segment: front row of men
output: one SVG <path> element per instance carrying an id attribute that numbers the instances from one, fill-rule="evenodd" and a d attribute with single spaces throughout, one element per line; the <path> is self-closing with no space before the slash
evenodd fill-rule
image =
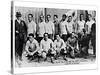
<path id="1" fill-rule="evenodd" d="M 50 57 L 52 63 L 54 63 L 54 58 L 55 60 L 58 59 L 61 55 L 63 58 L 63 59 L 67 61 L 67 58 L 65 57 L 70 56 L 72 58 L 74 58 L 78 56 L 79 57 L 81 57 L 81 54 L 83 58 L 83 56 L 87 56 L 88 52 L 87 53 L 88 49 L 88 44 L 87 46 L 88 42 L 88 38 L 86 34 L 85 35 L 85 31 L 83 28 L 83 36 L 79 38 L 78 37 L 74 32 L 72 33 L 66 42 L 64 42 L 64 40 L 60 38 L 60 35 L 58 34 L 56 34 L 56 40 L 55 38 L 54 42 L 50 39 L 48 37 L 48 33 L 44 33 L 44 37 L 41 41 L 40 44 L 35 40 L 37 39 L 35 39 L 33 34 L 29 34 L 29 38 L 27 42 L 26 43 L 25 49 L 26 53 L 26 58 L 27 56 L 30 61 L 37 57 L 38 58 L 38 62 L 40 62 L 40 58 L 42 57 L 45 62 L 47 59 L 47 57 Z M 86 40 L 87 40 L 87 43 L 83 41 Z M 78 44 L 80 45 L 78 49 L 78 45 Z M 79 50 L 79 48 L 80 48 L 82 49 Z"/>

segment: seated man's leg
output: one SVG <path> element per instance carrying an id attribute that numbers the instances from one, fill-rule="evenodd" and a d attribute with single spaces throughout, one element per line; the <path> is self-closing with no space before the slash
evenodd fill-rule
<path id="1" fill-rule="evenodd" d="M 71 58 L 75 58 L 74 49 L 73 51 L 71 47 L 68 47 L 69 54 Z"/>
<path id="2" fill-rule="evenodd" d="M 88 49 L 88 47 L 82 47 L 82 51 L 84 59 L 85 58 L 87 58 L 87 57 L 88 53 L 87 55 Z"/>
<path id="3" fill-rule="evenodd" d="M 62 48 L 60 53 L 62 53 L 60 54 L 64 57 L 62 58 L 67 61 L 66 57 L 67 53 L 67 50 L 64 48 Z"/>
<path id="4" fill-rule="evenodd" d="M 45 62 L 47 59 L 47 52 L 46 51 L 42 51 L 42 56 Z"/>
<path id="5" fill-rule="evenodd" d="M 54 58 L 56 55 L 56 51 L 53 49 L 49 49 L 48 52 L 48 56 L 50 57 L 51 61 L 51 63 L 54 63 Z"/>
<path id="6" fill-rule="evenodd" d="M 56 52 L 55 57 L 56 61 L 57 59 L 60 55 L 60 51 L 62 51 L 60 49 L 56 49 L 55 52 Z"/>

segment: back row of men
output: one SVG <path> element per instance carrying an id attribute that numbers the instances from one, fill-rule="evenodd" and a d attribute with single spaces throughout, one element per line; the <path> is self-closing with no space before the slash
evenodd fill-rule
<path id="1" fill-rule="evenodd" d="M 17 19 L 15 21 L 15 38 L 16 36 L 15 41 L 15 47 L 17 55 L 21 58 L 23 47 L 23 45 L 27 36 L 28 38 L 31 33 L 32 37 L 34 35 L 35 38 L 36 36 L 36 40 L 41 44 L 40 41 L 43 42 L 41 41 L 43 38 L 45 33 L 48 34 L 48 38 L 52 40 L 55 40 L 56 38 L 56 36 L 54 35 L 59 34 L 59 38 L 60 36 L 65 43 L 68 39 L 73 33 L 78 35 L 84 33 L 82 32 L 89 34 L 91 34 L 91 32 L 95 32 L 95 28 L 94 27 L 96 26 L 92 24 L 96 24 L 94 23 L 96 22 L 92 19 L 92 15 L 90 14 L 88 14 L 89 20 L 86 22 L 85 23 L 84 16 L 83 14 L 80 14 L 80 19 L 79 21 L 75 20 L 73 20 L 73 16 L 67 16 L 64 14 L 63 13 L 62 18 L 59 22 L 58 19 L 58 15 L 54 15 L 53 20 L 54 18 L 54 22 L 50 21 L 51 15 L 47 15 L 46 17 L 46 21 L 44 20 L 44 16 L 42 15 L 40 15 L 39 20 L 40 18 L 40 22 L 38 24 L 38 30 L 36 30 L 37 28 L 36 29 L 36 24 L 33 20 L 33 16 L 32 14 L 28 14 L 28 18 L 29 22 L 27 26 L 26 23 L 22 20 L 21 19 L 21 14 L 20 12 L 16 12 L 16 17 Z M 93 35 L 93 38 L 94 36 L 93 41 L 95 38 L 95 33 Z M 85 40 L 84 40 L 85 42 L 87 41 Z M 47 43 L 44 44 L 47 45 Z M 92 25 L 94 26 L 93 28 Z M 36 34 L 37 32 L 37 36 Z"/>

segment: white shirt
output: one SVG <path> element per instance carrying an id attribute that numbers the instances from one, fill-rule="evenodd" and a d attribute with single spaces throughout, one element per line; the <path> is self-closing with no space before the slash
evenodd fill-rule
<path id="1" fill-rule="evenodd" d="M 36 51 L 34 50 L 39 49 L 39 47 L 38 43 L 35 39 L 31 42 L 28 40 L 26 44 L 25 49 L 26 51 L 30 51 L 28 50 L 31 49 L 31 51 Z"/>
<path id="2" fill-rule="evenodd" d="M 67 34 L 67 29 L 66 31 L 67 23 L 66 21 L 62 21 L 64 22 L 60 22 L 60 28 L 61 34 Z"/>
<path id="3" fill-rule="evenodd" d="M 45 32 L 49 34 L 53 34 L 54 28 L 54 23 L 50 21 L 49 22 L 45 24 Z"/>
<path id="4" fill-rule="evenodd" d="M 70 34 L 71 33 L 74 31 L 73 27 L 74 23 L 71 21 L 72 22 L 67 22 L 67 28 Z"/>
<path id="5" fill-rule="evenodd" d="M 40 49 L 43 50 L 48 51 L 51 47 L 52 45 L 53 47 L 53 41 L 50 39 L 49 38 L 46 42 L 43 38 L 40 43 Z"/>
<path id="6" fill-rule="evenodd" d="M 54 48 L 56 49 L 57 47 L 57 49 L 61 48 L 65 48 L 65 44 L 63 40 L 63 39 L 58 40 L 60 41 L 55 40 L 54 43 Z"/>
<path id="7" fill-rule="evenodd" d="M 45 32 L 45 25 L 46 23 L 45 22 L 41 22 L 40 24 L 39 22 L 39 37 L 43 37 L 43 35 Z"/>
<path id="8" fill-rule="evenodd" d="M 27 30 L 29 35 L 31 33 L 35 34 L 36 30 L 36 23 L 34 21 L 30 21 L 32 22 L 29 22 L 27 27 L 29 28 Z"/>
<path id="9" fill-rule="evenodd" d="M 85 21 L 83 19 L 82 21 L 78 21 L 79 28 L 78 31 L 81 32 L 84 27 Z"/>
<path id="10" fill-rule="evenodd" d="M 87 21 L 86 24 L 87 26 L 88 24 L 88 31 L 86 32 L 90 33 L 91 29 L 91 27 L 94 22 L 92 19 L 91 21 Z"/>

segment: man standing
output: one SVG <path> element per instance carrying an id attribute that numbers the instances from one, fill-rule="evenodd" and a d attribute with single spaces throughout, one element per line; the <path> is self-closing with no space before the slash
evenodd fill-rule
<path id="1" fill-rule="evenodd" d="M 80 14 L 80 20 L 78 22 L 78 33 L 81 33 L 85 26 L 85 20 L 82 18 L 84 18 L 83 14 Z"/>
<path id="2" fill-rule="evenodd" d="M 68 32 L 67 36 L 69 37 L 72 32 L 75 32 L 75 28 L 74 23 L 72 20 L 72 16 L 68 16 L 67 26 Z"/>
<path id="3" fill-rule="evenodd" d="M 52 40 L 48 38 L 48 33 L 44 33 L 44 37 L 41 41 L 40 44 L 40 48 L 42 55 L 42 56 L 44 59 L 44 61 L 47 60 L 47 56 L 49 56 L 51 58 L 51 62 L 54 63 L 53 60 L 53 58 L 56 53 L 53 48 L 53 41 Z"/>
<path id="4" fill-rule="evenodd" d="M 92 19 L 92 15 L 90 14 L 88 14 L 88 18 L 90 19 L 86 22 L 87 27 L 88 27 L 86 31 L 87 31 L 88 34 L 90 34 L 91 30 L 92 24 L 96 22 Z"/>
<path id="5" fill-rule="evenodd" d="M 55 29 L 54 34 L 59 34 L 60 32 L 59 22 L 58 19 L 58 15 L 54 15 L 53 17 L 54 21 L 53 24 L 54 22 L 54 29 L 55 27 L 54 31 Z M 56 36 L 54 36 L 54 39 L 56 39 Z"/>
<path id="6" fill-rule="evenodd" d="M 33 14 L 28 14 L 28 20 L 29 22 L 27 26 L 27 32 L 29 36 L 30 33 L 34 34 L 35 37 L 36 31 L 36 24 L 33 20 Z"/>
<path id="7" fill-rule="evenodd" d="M 27 28 L 25 23 L 22 19 L 21 21 L 21 13 L 20 12 L 16 12 L 16 16 L 15 25 L 15 48 L 16 58 L 17 56 L 19 60 L 22 60 L 22 57 L 23 45 L 25 41 L 26 31 L 27 33 Z"/>
<path id="8" fill-rule="evenodd" d="M 51 15 L 47 15 L 46 18 L 46 22 L 45 29 L 45 33 L 48 33 L 48 37 L 53 40 L 54 34 L 54 25 L 52 21 L 50 21 Z"/>
<path id="9" fill-rule="evenodd" d="M 44 16 L 42 15 L 40 15 L 40 22 L 38 26 L 39 27 L 38 32 L 38 40 L 39 44 L 40 42 L 43 38 L 43 36 L 45 32 L 45 24 L 46 24 L 44 20 Z"/>
<path id="10" fill-rule="evenodd" d="M 67 28 L 66 15 L 64 13 L 62 16 L 62 20 L 60 22 L 60 35 L 61 35 L 63 40 L 66 41 L 67 39 Z"/>

